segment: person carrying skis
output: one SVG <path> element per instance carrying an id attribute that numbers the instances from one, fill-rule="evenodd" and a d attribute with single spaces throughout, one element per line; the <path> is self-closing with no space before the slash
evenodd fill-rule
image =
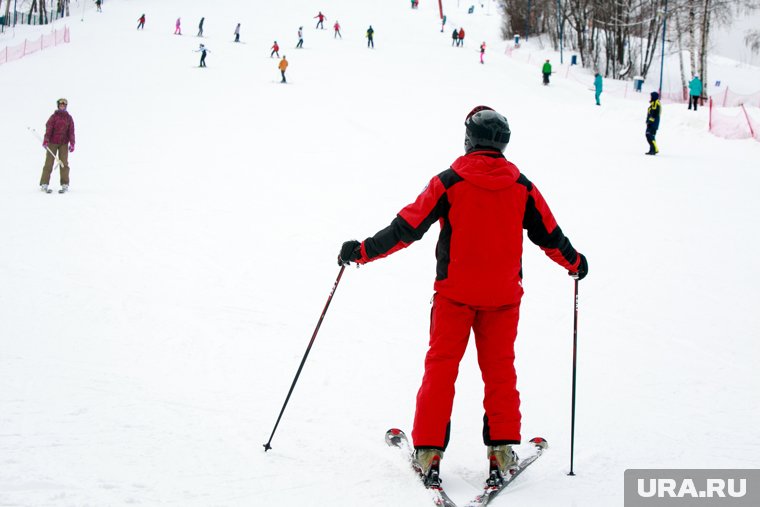
<path id="1" fill-rule="evenodd" d="M 549 59 L 547 59 L 543 65 L 542 70 L 543 79 L 543 83 L 545 86 L 550 84 L 549 83 L 550 76 L 552 72 L 552 67 Z"/>
<path id="2" fill-rule="evenodd" d="M 67 191 L 70 183 L 70 168 L 68 162 L 68 153 L 74 151 L 75 145 L 75 127 L 73 118 L 67 111 L 68 100 L 60 97 L 57 102 L 57 109 L 50 117 L 46 123 L 46 128 L 42 146 L 46 149 L 46 157 L 40 181 L 40 188 L 43 192 L 50 193 L 49 184 L 56 156 L 60 162 L 59 167 L 61 188 L 58 192 L 63 193 Z"/>
<path id="3" fill-rule="evenodd" d="M 144 29 L 146 18 L 145 14 L 142 14 L 138 20 L 138 24 L 137 29 Z"/>
<path id="4" fill-rule="evenodd" d="M 693 79 L 689 83 L 688 87 L 689 87 L 690 96 L 688 109 L 691 110 L 693 104 L 693 108 L 696 113 L 697 109 L 697 106 L 703 90 L 703 86 L 702 82 L 698 76 L 694 75 Z"/>
<path id="5" fill-rule="evenodd" d="M 339 35 L 342 40 L 342 36 L 340 32 L 340 25 L 337 19 L 334 25 L 334 38 L 337 38 Z"/>
<path id="6" fill-rule="evenodd" d="M 460 28 L 459 32 L 458 33 L 458 41 L 457 46 L 464 46 L 464 42 L 465 32 L 463 28 Z"/>
<path id="7" fill-rule="evenodd" d="M 514 344 L 517 333 L 520 303 L 523 292 L 522 273 L 523 229 L 527 229 L 528 238 L 545 252 L 547 256 L 579 280 L 589 272 L 586 258 L 577 252 L 558 225 L 541 193 L 503 154 L 511 135 L 507 119 L 489 107 L 477 106 L 465 118 L 464 155 L 456 159 L 450 168 L 433 177 L 415 201 L 402 209 L 388 226 L 362 242 L 350 240 L 343 243 L 338 258 L 338 264 L 365 264 L 392 254 L 422 238 L 432 224 L 438 222 L 441 228 L 436 249 L 437 266 L 431 314 L 430 339 L 421 386 L 417 395 L 412 437 L 414 447 L 413 464 L 424 477 L 432 480 L 439 475 L 439 464 L 449 442 L 450 424 L 458 368 L 473 330 L 478 359 L 485 386 L 483 439 L 492 469 L 504 476 L 517 466 L 517 458 L 511 446 L 521 442 L 520 400 L 516 384 Z"/>
<path id="8" fill-rule="evenodd" d="M 296 48 L 303 48 L 303 28 L 304 27 L 300 26 L 297 33 L 298 38 L 298 42 L 296 46 Z"/>
<path id="9" fill-rule="evenodd" d="M 199 30 L 197 36 L 199 37 L 203 37 L 203 27 L 205 19 L 205 17 L 202 17 L 199 24 Z"/>
<path id="10" fill-rule="evenodd" d="M 279 59 L 279 46 L 276 40 L 274 43 L 272 47 L 271 46 L 272 51 L 270 54 L 270 58 L 271 58 L 276 54 Z"/>
<path id="11" fill-rule="evenodd" d="M 238 23 L 235 28 L 234 33 L 235 37 L 234 42 L 240 42 L 240 31 L 241 25 L 242 24 Z"/>
<path id="12" fill-rule="evenodd" d="M 486 47 L 486 45 L 485 41 L 481 43 L 480 50 L 480 63 L 483 64 L 484 64 L 484 55 Z"/>
<path id="13" fill-rule="evenodd" d="M 211 51 L 207 49 L 204 44 L 200 44 L 199 49 L 194 51 L 196 52 L 200 52 L 201 54 L 200 62 L 199 67 L 206 67 L 206 63 L 205 62 L 207 54 L 207 53 Z"/>
<path id="14" fill-rule="evenodd" d="M 174 34 L 177 35 L 182 35 L 181 30 L 181 18 L 177 18 L 175 25 L 175 30 Z"/>
<path id="15" fill-rule="evenodd" d="M 646 138 L 650 148 L 646 155 L 655 155 L 660 152 L 656 143 L 656 134 L 659 127 L 661 108 L 660 97 L 658 92 L 651 92 L 650 97 L 650 103 L 647 111 L 646 128 Z"/>
<path id="16" fill-rule="evenodd" d="M 324 27 L 323 23 L 326 18 L 327 17 L 320 12 L 322 11 L 319 11 L 317 16 L 314 17 L 314 19 L 318 19 L 318 21 L 315 28 L 319 28 L 324 29 Z"/>
<path id="17" fill-rule="evenodd" d="M 598 71 L 595 75 L 594 84 L 596 105 L 600 106 L 600 96 L 602 92 L 603 84 L 603 80 L 601 75 Z"/>
<path id="18" fill-rule="evenodd" d="M 366 36 L 368 40 L 368 48 L 371 46 L 374 50 L 374 38 L 373 40 L 374 34 L 374 30 L 371 25 L 370 25 L 366 33 Z"/>
<path id="19" fill-rule="evenodd" d="M 282 79 L 281 78 L 281 83 L 286 83 L 287 81 L 286 82 L 285 72 L 289 64 L 287 60 L 285 55 L 284 54 L 281 60 L 278 65 L 278 67 L 281 73 Z"/>

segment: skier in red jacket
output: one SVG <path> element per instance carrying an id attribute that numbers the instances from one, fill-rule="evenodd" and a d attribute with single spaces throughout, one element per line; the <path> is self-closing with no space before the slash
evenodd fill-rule
<path id="1" fill-rule="evenodd" d="M 448 443 L 455 381 L 471 330 L 474 331 L 479 363 L 485 386 L 483 436 L 491 466 L 504 476 L 517 466 L 517 457 L 510 446 L 521 442 L 521 417 L 514 362 L 514 344 L 517 333 L 520 301 L 523 293 L 521 261 L 524 228 L 531 241 L 541 247 L 550 258 L 580 280 L 588 273 L 586 258 L 577 252 L 559 227 L 541 193 L 503 154 L 510 137 L 510 129 L 505 117 L 486 106 L 478 106 L 466 116 L 465 154 L 454 161 L 450 168 L 433 177 L 415 202 L 403 208 L 389 226 L 361 242 L 354 240 L 343 243 L 338 259 L 340 265 L 352 262 L 364 264 L 401 250 L 422 237 L 433 223 L 438 222 L 441 228 L 436 249 L 437 272 L 431 318 L 429 349 L 425 359 L 425 372 L 418 394 L 412 437 L 415 448 L 414 465 L 428 480 L 438 476 L 438 466 Z"/>

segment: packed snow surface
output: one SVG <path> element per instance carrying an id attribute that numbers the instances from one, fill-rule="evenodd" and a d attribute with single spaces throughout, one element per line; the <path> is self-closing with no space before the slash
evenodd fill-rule
<path id="1" fill-rule="evenodd" d="M 523 302 L 516 352 L 524 437 L 543 436 L 550 449 L 492 505 L 609 507 L 623 504 L 623 471 L 633 468 L 760 468 L 758 250 L 760 142 L 723 140 L 707 133 L 708 110 L 664 103 L 657 157 L 644 157 L 646 100 L 658 77 L 651 76 L 640 99 L 602 95 L 602 107 L 594 105 L 593 90 L 562 76 L 557 56 L 551 86 L 541 86 L 540 64 L 507 57 L 495 2 L 467 14 L 468 2 L 444 2 L 449 22 L 441 33 L 436 2 L 424 1 L 413 11 L 409 2 L 280 0 L 276 2 L 107 0 L 98 14 L 92 2 L 72 4 L 72 16 L 54 26 L 69 25 L 72 41 L 0 66 L 2 175 L 0 215 L 0 506 L 250 506 L 254 505 L 425 506 L 427 493 L 382 438 L 393 425 L 410 431 L 427 342 L 437 226 L 410 248 L 370 265 L 345 271 L 268 453 L 263 450 L 338 272 L 336 257 L 342 241 L 374 235 L 463 151 L 464 117 L 475 105 L 488 104 L 507 116 L 513 133 L 505 155 L 542 191 L 563 230 L 589 261 L 590 273 L 579 285 L 577 419 L 573 478 L 569 473 L 573 310 L 573 280 L 526 240 Z M 482 383 L 471 346 L 460 367 L 449 448 L 441 464 L 445 488 L 461 504 L 477 494 L 488 467 L 481 437 Z M 78 131 L 69 193 L 45 195 L 37 187 L 45 152 L 26 127 L 42 131 L 58 97 L 66 97 Z M 19 27 L 0 36 L 0 49 L 37 37 L 52 27 Z M 285 86 L 269 50 L 276 39 L 290 63 Z M 466 29 L 465 47 L 451 48 L 451 29 Z M 198 68 L 200 42 L 210 49 L 205 70 Z M 375 50 L 366 48 L 365 30 L 375 29 Z M 304 26 L 304 48 L 295 50 L 297 27 Z M 314 30 L 319 9 L 326 15 L 325 30 Z M 205 16 L 204 39 L 196 38 L 198 21 Z M 241 43 L 232 43 L 235 24 L 241 23 Z M 485 64 L 480 65 L 478 46 L 486 40 Z M 181 16 L 183 36 L 173 35 L 176 18 Z M 333 37 L 334 21 L 340 21 L 343 39 Z M 135 30 L 141 13 L 147 14 L 145 30 Z"/>

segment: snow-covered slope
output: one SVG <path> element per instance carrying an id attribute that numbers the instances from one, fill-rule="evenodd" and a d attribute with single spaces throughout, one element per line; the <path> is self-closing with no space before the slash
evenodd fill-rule
<path id="1" fill-rule="evenodd" d="M 495 7 L 470 14 L 447 1 L 447 29 L 441 34 L 436 4 L 356 0 L 253 2 L 201 2 L 108 0 L 97 14 L 89 3 L 70 19 L 71 43 L 0 66 L 2 175 L 0 215 L 0 504 L 16 506 L 182 505 L 187 507 L 268 505 L 423 506 L 427 495 L 381 438 L 391 425 L 410 429 L 426 345 L 437 232 L 390 258 L 345 273 L 268 454 L 263 449 L 339 268 L 334 261 L 342 241 L 374 234 L 462 152 L 464 115 L 475 105 L 488 104 L 508 116 L 513 134 L 506 154 L 541 190 L 566 234 L 589 259 L 591 273 L 580 285 L 579 361 L 575 477 L 568 477 L 573 298 L 571 279 L 529 242 L 524 257 L 525 287 L 517 355 L 525 437 L 543 435 L 552 447 L 494 506 L 621 505 L 625 468 L 759 468 L 758 315 L 757 227 L 760 142 L 720 140 L 706 133 L 707 111 L 665 104 L 657 157 L 643 157 L 645 102 L 604 97 L 597 108 L 587 87 L 557 77 L 549 88 L 541 86 L 539 68 L 505 57 Z M 468 349 L 458 379 L 450 446 L 441 467 L 447 489 L 459 503 L 475 495 L 487 467 L 480 435 L 482 386 L 473 351 Z M 42 129 L 59 96 L 66 96 L 78 128 L 69 195 L 43 195 L 36 187 L 45 153 L 25 127 Z M 197 22 L 204 15 L 208 69 L 197 69 Z M 275 39 L 291 63 L 285 87 L 269 49 Z M 468 31 L 465 48 L 451 48 L 450 31 L 456 25 Z M 367 50 L 364 32 L 372 24 L 377 48 Z M 325 31 L 314 29 L 318 9 L 327 15 Z M 305 29 L 304 50 L 293 50 L 300 25 Z M 487 41 L 486 65 L 478 64 L 480 41 Z M 330 26 L 339 19 L 344 39 L 334 39 Z M 182 16 L 184 36 L 173 36 L 175 19 Z M 134 30 L 141 13 L 148 15 L 145 31 Z M 242 45 L 231 42 L 239 21 Z"/>

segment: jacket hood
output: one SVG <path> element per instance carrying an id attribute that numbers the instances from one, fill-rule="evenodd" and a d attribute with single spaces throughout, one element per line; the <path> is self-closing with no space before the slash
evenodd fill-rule
<path id="1" fill-rule="evenodd" d="M 501 153 L 494 151 L 487 151 L 474 151 L 458 158 L 450 167 L 463 179 L 476 186 L 488 190 L 502 190 L 514 184 L 520 176 L 520 172 L 516 166 L 505 159 Z"/>

